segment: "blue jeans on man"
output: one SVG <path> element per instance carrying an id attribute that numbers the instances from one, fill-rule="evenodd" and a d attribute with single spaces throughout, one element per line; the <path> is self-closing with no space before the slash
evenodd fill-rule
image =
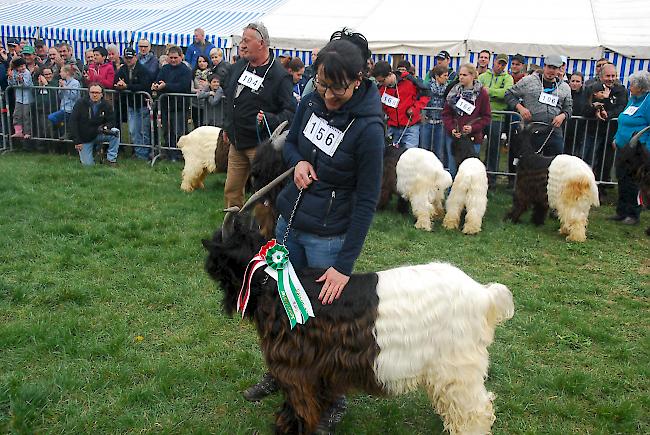
<path id="1" fill-rule="evenodd" d="M 71 115 L 72 114 L 63 110 L 59 110 L 51 113 L 47 116 L 48 120 L 53 124 L 53 131 L 57 132 L 58 134 L 62 134 L 61 127 L 66 125 Z"/>
<path id="2" fill-rule="evenodd" d="M 392 136 L 393 144 L 398 144 L 398 145 L 407 149 L 411 148 L 418 147 L 419 143 L 420 125 L 413 125 L 408 127 L 394 127 L 388 126 L 387 132 L 389 136 Z"/>
<path id="3" fill-rule="evenodd" d="M 320 236 L 303 231 L 291 228 L 285 244 L 289 252 L 289 257 L 292 264 L 297 271 L 306 267 L 326 269 L 334 265 L 345 240 L 345 234 L 333 236 Z M 287 222 L 283 216 L 279 216 L 276 228 L 276 238 L 280 243 L 283 239 L 287 228 Z"/>
<path id="4" fill-rule="evenodd" d="M 136 108 L 132 107 L 127 107 L 127 113 L 130 139 L 132 144 L 143 145 L 151 145 L 150 132 L 151 125 L 149 109 L 145 107 Z M 135 149 L 135 154 L 138 159 L 145 160 L 150 160 L 151 147 L 137 146 Z"/>
<path id="5" fill-rule="evenodd" d="M 94 160 L 93 155 L 95 148 L 101 146 L 101 143 L 108 142 L 107 159 L 108 163 L 116 163 L 119 149 L 119 130 L 115 128 L 110 130 L 117 135 L 98 134 L 93 141 L 84 143 L 82 144 L 82 148 L 79 152 L 80 160 L 83 165 L 94 165 Z"/>

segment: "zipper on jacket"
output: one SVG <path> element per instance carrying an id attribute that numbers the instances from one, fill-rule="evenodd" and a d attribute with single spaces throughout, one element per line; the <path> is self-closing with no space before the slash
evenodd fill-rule
<path id="1" fill-rule="evenodd" d="M 327 225 L 327 220 L 329 215 L 334 201 L 336 197 L 335 190 L 332 190 L 331 196 L 328 205 L 324 221 L 324 227 L 328 226 Z"/>

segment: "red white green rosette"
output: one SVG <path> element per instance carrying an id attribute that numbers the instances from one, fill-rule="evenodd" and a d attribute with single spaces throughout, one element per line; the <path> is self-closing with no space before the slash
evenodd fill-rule
<path id="1" fill-rule="evenodd" d="M 271 273 L 267 268 L 267 273 L 272 276 L 277 275 L 278 291 L 292 328 L 298 323 L 305 324 L 310 317 L 314 317 L 313 309 L 309 299 L 289 259 L 289 252 L 284 245 L 278 244 L 274 238 L 260 249 L 259 253 L 250 261 L 245 273 L 244 282 L 240 291 L 238 301 L 238 311 L 241 311 L 243 317 L 250 294 L 250 282 L 255 271 L 263 266 L 267 266 L 275 273 Z"/>

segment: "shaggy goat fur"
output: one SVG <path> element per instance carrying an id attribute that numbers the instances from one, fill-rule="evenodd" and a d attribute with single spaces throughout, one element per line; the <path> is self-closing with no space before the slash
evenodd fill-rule
<path id="1" fill-rule="evenodd" d="M 462 232 L 466 234 L 475 234 L 481 231 L 482 221 L 486 210 L 487 204 L 488 179 L 486 169 L 483 163 L 478 158 L 467 158 L 460 165 L 452 186 L 451 191 L 446 201 L 446 208 L 447 212 L 443 221 L 443 226 L 447 229 L 457 229 L 460 224 L 461 214 L 464 208 L 466 210 L 464 226 Z"/>
<path id="2" fill-rule="evenodd" d="M 434 153 L 423 149 L 413 148 L 406 150 L 399 159 L 396 166 L 397 182 L 397 191 L 410 202 L 413 213 L 416 219 L 415 228 L 431 231 L 431 220 L 444 212 L 443 203 L 445 191 L 452 183 L 451 175 L 445 169 Z"/>
<path id="3" fill-rule="evenodd" d="M 251 180 L 253 191 L 258 191 L 282 173 L 287 169 L 283 157 L 283 149 L 284 143 L 288 134 L 288 129 L 275 140 L 268 139 L 259 145 L 256 150 L 256 154 L 251 165 Z M 275 226 L 279 215 L 277 211 L 276 202 L 277 196 L 286 184 L 286 181 L 271 189 L 263 198 L 261 203 L 256 204 L 254 211 L 254 215 L 257 222 L 260 227 L 260 231 L 264 237 L 272 238 L 275 232 Z"/>
<path id="4" fill-rule="evenodd" d="M 650 200 L 650 151 L 642 144 L 638 143 L 634 146 L 628 145 L 619 150 L 619 154 L 617 158 L 638 185 L 642 196 L 646 205 Z M 650 237 L 650 226 L 646 230 L 646 234 Z"/>
<path id="5" fill-rule="evenodd" d="M 195 189 L 200 188 L 204 188 L 204 180 L 208 173 L 215 172 L 216 168 L 215 161 L 215 152 L 217 147 L 217 143 L 221 134 L 221 128 L 210 126 L 203 126 L 194 130 L 190 133 L 179 138 L 177 146 L 182 151 L 185 164 L 182 174 L 182 178 L 181 189 L 186 192 L 191 192 Z"/>
<path id="6" fill-rule="evenodd" d="M 515 134 L 511 142 L 513 155 L 518 158 L 512 208 L 503 219 L 518 223 L 522 214 L 532 205 L 533 209 L 532 221 L 536 226 L 544 223 L 549 206 L 547 192 L 548 170 L 553 157 L 546 157 L 536 153 L 531 144 L 530 140 L 532 125 Z M 537 128 L 536 134 L 548 134 L 548 127 Z"/>
<path id="7" fill-rule="evenodd" d="M 397 191 L 397 180 L 396 167 L 399 159 L 405 150 L 405 148 L 399 148 L 391 144 L 387 144 L 384 150 L 383 165 L 383 172 L 380 196 L 377 207 L 377 209 L 382 210 L 386 208 L 392 198 L 393 194 L 397 194 L 397 211 L 404 214 L 408 213 L 408 202 L 401 197 Z"/>
<path id="8" fill-rule="evenodd" d="M 549 207 L 556 210 L 561 224 L 560 233 L 566 236 L 567 241 L 585 241 L 589 210 L 592 206 L 599 206 L 598 189 L 592 169 L 584 161 L 577 157 L 563 154 L 555 157 L 549 167 L 548 187 L 547 187 Z"/>
<path id="9" fill-rule="evenodd" d="M 323 305 L 317 300 L 322 284 L 314 282 L 324 271 L 309 269 L 297 272 L 314 308 L 315 317 L 291 330 L 273 279 L 267 279 L 262 271 L 253 277 L 246 316 L 256 324 L 267 366 L 285 395 L 285 401 L 276 418 L 276 433 L 312 434 L 322 414 L 340 395 L 356 388 L 374 394 L 401 394 L 421 386 L 426 389 L 432 404 L 443 420 L 444 426 L 451 434 L 488 434 L 495 419 L 492 403 L 494 395 L 486 390 L 484 383 L 489 363 L 487 348 L 493 340 L 496 325 L 512 317 L 514 313 L 513 294 L 502 284 L 481 285 L 453 266 L 441 262 L 364 274 L 353 274 L 340 298 L 332 305 Z M 211 241 L 202 241 L 209 253 L 205 269 L 224 291 L 224 310 L 233 315 L 246 264 L 264 242 L 259 233 L 247 230 L 236 219 L 233 235 L 225 239 L 219 229 Z"/>

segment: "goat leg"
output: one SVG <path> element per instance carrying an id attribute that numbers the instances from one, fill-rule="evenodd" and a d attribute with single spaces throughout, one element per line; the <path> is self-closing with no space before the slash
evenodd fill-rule
<path id="1" fill-rule="evenodd" d="M 520 200 L 516 196 L 513 200 L 513 205 L 512 209 L 508 212 L 504 218 L 504 221 L 510 220 L 514 223 L 518 223 L 521 216 L 528 208 L 528 203 Z"/>
<path id="2" fill-rule="evenodd" d="M 545 220 L 548 209 L 549 208 L 548 203 L 538 203 L 533 204 L 533 211 L 531 219 L 533 224 L 537 226 L 543 225 Z"/>

